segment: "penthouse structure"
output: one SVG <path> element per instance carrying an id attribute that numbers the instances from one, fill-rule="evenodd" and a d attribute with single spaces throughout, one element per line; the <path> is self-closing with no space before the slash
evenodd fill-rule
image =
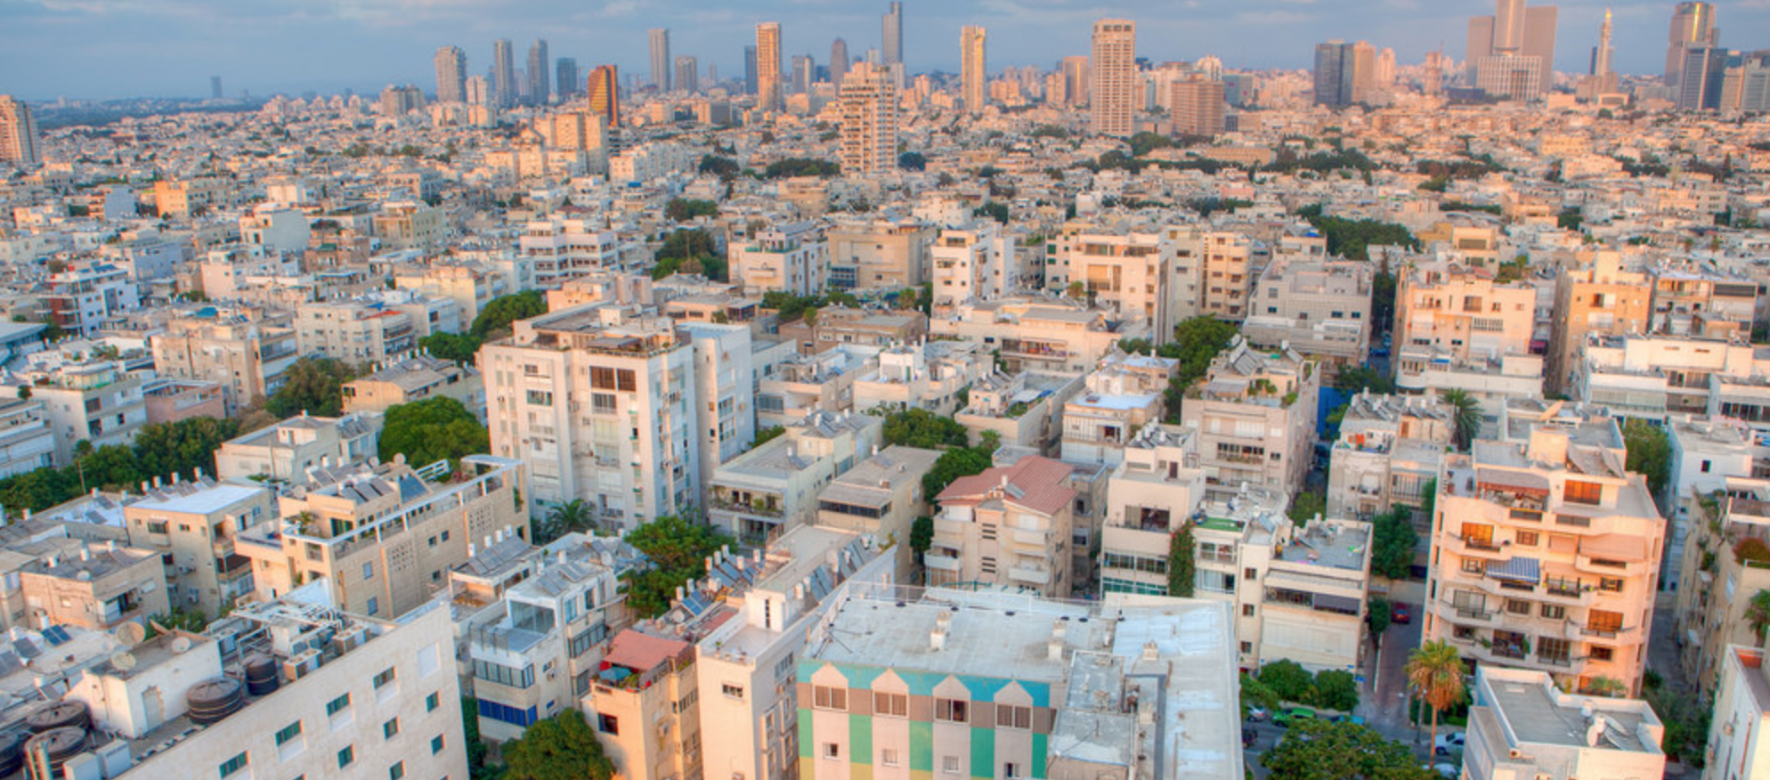
<path id="1" fill-rule="evenodd" d="M 315 467 L 337 467 L 362 462 L 376 456 L 382 422 L 380 414 L 352 413 L 336 418 L 311 417 L 305 413 L 224 442 L 215 454 L 218 479 L 232 481 L 260 481 L 270 485 L 304 480 L 309 470 Z"/>
<path id="2" fill-rule="evenodd" d="M 733 239 L 728 247 L 732 279 L 741 282 L 747 294 L 781 291 L 797 295 L 812 295 L 821 293 L 829 281 L 831 263 L 828 244 L 821 228 L 816 222 L 799 222 L 768 228 L 757 233 L 749 243 Z"/>
<path id="3" fill-rule="evenodd" d="M 716 467 L 707 496 L 707 522 L 751 544 L 768 540 L 795 526 L 808 523 L 816 515 L 818 490 L 873 452 L 881 442 L 883 419 L 863 414 L 831 415 L 816 413 L 787 425 L 783 434 Z"/>
<path id="4" fill-rule="evenodd" d="M 1477 668 L 1463 758 L 1463 775 L 1472 780 L 1495 780 L 1508 777 L 1562 778 L 1663 775 L 1667 757 L 1660 747 L 1666 728 L 1647 701 L 1565 693 L 1547 672 L 1483 667 Z"/>
<path id="5" fill-rule="evenodd" d="M 1073 583 L 1071 553 L 1075 491 L 1063 484 L 1075 467 L 1060 461 L 1030 454 L 1008 467 L 992 467 L 977 475 L 956 479 L 934 498 L 940 509 L 934 517 L 934 538 L 923 558 L 929 586 L 965 586 L 1010 589 L 1047 596 L 1067 596 Z"/>
<path id="6" fill-rule="evenodd" d="M 1303 354 L 1338 363 L 1362 363 L 1369 352 L 1371 291 L 1374 273 L 1371 264 L 1346 261 L 1296 261 L 1276 260 L 1267 266 L 1255 288 L 1242 330 L 1252 344 L 1265 348 L 1288 346 Z"/>
<path id="7" fill-rule="evenodd" d="M 1271 353 L 1255 350 L 1240 336 L 1214 359 L 1204 381 L 1187 389 L 1182 406 L 1182 424 L 1199 431 L 1198 454 L 1210 497 L 1227 500 L 1247 485 L 1289 494 L 1299 488 L 1311 460 L 1320 377 L 1315 364 L 1292 350 Z"/>
<path id="8" fill-rule="evenodd" d="M 1439 475 L 1444 452 L 1451 446 L 1454 430 L 1452 409 L 1435 397 L 1383 396 L 1363 392 L 1350 399 L 1331 452 L 1326 501 L 1327 517 L 1369 520 L 1400 505 L 1417 509 L 1424 508 L 1428 490 Z M 1430 518 L 1417 516 L 1417 530 L 1428 531 Z"/>
<path id="9" fill-rule="evenodd" d="M 1082 373 L 1092 370 L 1099 359 L 1121 340 L 1149 336 L 1148 329 L 1110 317 L 1111 312 L 1068 299 L 1046 296 L 1019 296 L 988 301 L 966 302 L 955 306 L 951 314 L 930 321 L 930 334 L 974 341 L 998 350 L 1008 372 L 1035 371 L 1063 373 Z"/>

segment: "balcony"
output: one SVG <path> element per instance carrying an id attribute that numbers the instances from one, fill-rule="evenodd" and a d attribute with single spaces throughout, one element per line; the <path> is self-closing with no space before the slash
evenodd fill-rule
<path id="1" fill-rule="evenodd" d="M 774 500 L 753 500 L 749 502 L 740 502 L 716 495 L 708 500 L 710 509 L 768 518 L 778 519 L 785 518 L 784 508 L 777 503 L 778 499 Z"/>
<path id="2" fill-rule="evenodd" d="M 1009 578 L 1017 582 L 1040 586 L 1050 585 L 1051 580 L 1051 573 L 1048 569 L 1022 564 L 1015 564 L 1008 569 Z"/>
<path id="3" fill-rule="evenodd" d="M 1489 539 L 1474 539 L 1458 536 L 1451 536 L 1446 539 L 1443 546 L 1453 553 L 1462 556 L 1480 558 L 1490 560 L 1502 560 L 1510 557 L 1510 553 L 1504 552 L 1501 546 L 1494 543 Z"/>
<path id="4" fill-rule="evenodd" d="M 923 559 L 924 566 L 929 569 L 958 573 L 961 568 L 961 560 L 955 555 L 930 550 L 924 554 Z"/>

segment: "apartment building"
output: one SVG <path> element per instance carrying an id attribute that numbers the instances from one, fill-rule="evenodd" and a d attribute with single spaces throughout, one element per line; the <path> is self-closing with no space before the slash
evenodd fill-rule
<path id="1" fill-rule="evenodd" d="M 0 383 L 0 392 L 6 397 L 33 399 L 40 402 L 54 440 L 52 463 L 58 466 L 72 465 L 78 442 L 88 441 L 94 449 L 109 445 L 128 445 L 146 420 L 146 409 L 142 394 L 143 378 L 128 369 L 124 361 L 93 358 L 80 362 L 66 362 L 56 366 L 32 366 L 21 373 L 9 374 Z"/>
<path id="2" fill-rule="evenodd" d="M 157 373 L 162 376 L 215 382 L 223 388 L 226 409 L 233 414 L 259 400 L 275 394 L 282 387 L 285 373 L 301 354 L 295 329 L 232 314 L 207 315 L 210 309 L 199 309 L 167 321 L 164 332 L 148 337 Z"/>
<path id="3" fill-rule="evenodd" d="M 53 465 L 56 441 L 43 400 L 13 398 L 0 401 L 0 478 L 9 477 Z"/>
<path id="4" fill-rule="evenodd" d="M 818 511 L 817 495 L 820 489 L 872 454 L 882 441 L 883 417 L 865 414 L 826 415 L 818 412 L 786 425 L 783 434 L 720 465 L 714 471 L 705 502 L 707 523 L 751 545 L 766 541 L 795 526 L 810 523 Z"/>
<path id="5" fill-rule="evenodd" d="M 1722 273 L 1694 263 L 1663 263 L 1649 268 L 1646 272 L 1651 288 L 1651 310 L 1648 329 L 1655 332 L 1724 336 L 1729 331 L 1739 330 L 1749 333 L 1757 320 L 1758 284 L 1749 278 Z"/>
<path id="6" fill-rule="evenodd" d="M 1254 289 L 1242 330 L 1251 344 L 1269 348 L 1287 346 L 1307 356 L 1335 363 L 1362 364 L 1369 353 L 1371 327 L 1370 316 L 1374 270 L 1370 263 L 1346 261 L 1274 261 L 1266 267 Z"/>
<path id="7" fill-rule="evenodd" d="M 395 289 L 414 291 L 430 299 L 448 299 L 456 302 L 462 323 L 470 324 L 490 301 L 513 292 L 504 276 L 460 265 L 444 265 L 434 263 L 423 267 L 402 269 L 394 273 Z M 527 236 L 519 237 L 519 246 Z"/>
<path id="8" fill-rule="evenodd" d="M 604 751 L 620 777 L 636 780 L 661 780 L 702 777 L 702 720 L 700 716 L 695 646 L 689 642 L 628 629 L 614 636 L 589 692 L 582 699 L 582 705 Z"/>
<path id="9" fill-rule="evenodd" d="M 1719 686 L 1716 690 L 1705 752 L 1705 765 L 1701 776 L 1702 780 L 1749 780 L 1770 773 L 1770 752 L 1765 749 L 1765 738 L 1770 735 L 1770 676 L 1765 673 L 1764 650 L 1748 645 L 1734 645 L 1723 649 L 1724 661 Z"/>
<path id="10" fill-rule="evenodd" d="M 1162 419 L 1166 392 L 1180 365 L 1178 359 L 1126 354 L 1116 348 L 1101 360 L 1100 368 L 1085 377 L 1082 391 L 1071 397 L 1062 407 L 1061 459 L 1072 464 L 1091 463 L 1115 465 L 1123 460 L 1125 446 L 1144 424 Z"/>
<path id="11" fill-rule="evenodd" d="M 1477 667 L 1463 753 L 1462 777 L 1475 780 L 1533 777 L 1543 780 L 1571 780 L 1588 777 L 1663 777 L 1667 758 L 1660 746 L 1667 729 L 1648 703 L 1641 700 L 1582 695 L 1562 691 L 1548 672 L 1483 666 Z"/>
<path id="12" fill-rule="evenodd" d="M 1556 287 L 1550 342 L 1545 373 L 1548 391 L 1567 394 L 1570 381 L 1580 362 L 1580 352 L 1592 334 L 1622 336 L 1647 332 L 1652 290 L 1645 274 L 1622 270 L 1620 253 L 1611 249 L 1576 253 L 1575 266 L 1562 271 Z"/>
<path id="13" fill-rule="evenodd" d="M 977 475 L 956 479 L 934 498 L 940 509 L 934 516 L 934 536 L 929 550 L 922 555 L 929 585 L 1001 588 L 1052 597 L 1067 597 L 1073 584 L 1071 559 L 1074 501 L 1078 493 L 1063 484 L 1074 467 L 1060 461 L 1030 454 L 1012 465 L 992 467 Z"/>
<path id="14" fill-rule="evenodd" d="M 1350 399 L 1331 450 L 1326 498 L 1326 516 L 1370 520 L 1400 505 L 1418 509 L 1425 507 L 1426 492 L 1440 473 L 1444 452 L 1451 447 L 1454 430 L 1452 409 L 1435 397 L 1372 395 L 1367 390 Z M 1416 528 L 1424 534 L 1429 531 L 1430 517 L 1416 516 Z"/>
<path id="15" fill-rule="evenodd" d="M 1692 415 L 1670 417 L 1664 427 L 1671 449 L 1667 483 L 1659 499 L 1668 521 L 1667 545 L 1662 570 L 1662 589 L 1677 591 L 1687 568 L 1681 562 L 1685 560 L 1686 545 L 1700 513 L 1704 518 L 1715 515 L 1710 509 L 1716 493 L 1727 491 L 1734 480 L 1758 480 L 1770 478 L 1770 444 L 1763 436 L 1737 420 Z"/>
<path id="16" fill-rule="evenodd" d="M 513 338 L 483 346 L 477 364 L 487 383 L 488 417 L 493 453 L 527 463 L 525 495 L 535 502 L 534 513 L 554 504 L 583 498 L 604 522 L 630 528 L 647 518 L 679 512 L 700 501 L 702 468 L 698 408 L 709 399 L 700 399 L 692 339 L 667 318 L 640 316 L 623 307 L 607 304 L 570 309 L 516 322 Z"/>
<path id="17" fill-rule="evenodd" d="M 756 389 L 752 332 L 748 325 L 680 322 L 677 327 L 690 338 L 697 365 L 695 373 L 697 399 L 696 412 L 699 432 L 701 485 L 709 484 L 715 467 L 738 456 L 754 442 L 756 430 Z"/>
<path id="18" fill-rule="evenodd" d="M 1621 416 L 1637 417 L 1661 424 L 1669 414 L 1701 414 L 1710 407 L 1712 375 L 1750 380 L 1754 376 L 1770 375 L 1770 360 L 1759 361 L 1753 347 L 1736 332 L 1722 339 L 1662 334 L 1635 334 L 1623 336 L 1589 335 L 1570 388 L 1574 397 L 1587 402 L 1605 405 Z"/>
<path id="19" fill-rule="evenodd" d="M 573 703 L 591 693 L 611 637 L 631 622 L 619 576 L 642 563 L 642 555 L 618 539 L 568 534 L 541 548 L 533 548 L 517 534 L 498 531 L 490 548 L 468 543 L 470 557 L 449 571 L 449 601 L 456 614 L 457 654 L 477 702 L 481 735 L 499 741 L 519 737 L 526 726 L 574 707 Z"/>
<path id="20" fill-rule="evenodd" d="M 1677 558 L 1667 558 L 1667 567 L 1680 569 L 1673 621 L 1681 670 L 1701 694 L 1713 694 L 1724 670 L 1731 645 L 1755 646 L 1762 640 L 1762 629 L 1753 625 L 1750 615 L 1754 596 L 1770 588 L 1770 565 L 1741 554 L 1744 540 L 1770 541 L 1770 483 L 1757 476 L 1727 478 L 1723 493 L 1698 497 L 1689 516 L 1682 524 L 1688 532 Z"/>
<path id="21" fill-rule="evenodd" d="M 885 310 L 870 308 L 852 308 L 842 305 L 820 308 L 811 322 L 804 318 L 779 325 L 779 337 L 796 342 L 802 354 L 820 352 L 842 345 L 854 345 L 884 348 L 894 345 L 917 343 L 927 336 L 927 318 L 918 311 Z"/>
<path id="22" fill-rule="evenodd" d="M 929 248 L 934 239 L 935 228 L 918 220 L 875 218 L 867 221 L 838 221 L 825 231 L 829 247 L 829 285 L 838 289 L 895 291 L 918 286 L 929 279 Z"/>
<path id="23" fill-rule="evenodd" d="M 163 559 L 166 602 L 180 609 L 216 616 L 253 591 L 253 570 L 237 544 L 241 534 L 274 518 L 276 511 L 273 494 L 262 486 L 214 481 L 205 477 L 195 480 L 145 485 L 140 496 L 126 496 L 122 502 L 122 521 L 130 547 L 153 552 Z"/>
<path id="24" fill-rule="evenodd" d="M 446 214 L 441 210 L 422 203 L 410 201 L 396 201 L 383 204 L 379 213 L 373 217 L 374 233 L 380 238 L 383 250 L 397 250 L 416 249 L 426 251 L 438 251 L 448 238 L 450 233 Z"/>
<path id="25" fill-rule="evenodd" d="M 1396 299 L 1395 345 L 1404 358 L 1412 348 L 1435 359 L 1466 362 L 1478 359 L 1499 360 L 1509 355 L 1531 355 L 1537 292 L 1526 282 L 1497 283 L 1490 269 L 1441 260 L 1398 273 Z"/>
<path id="26" fill-rule="evenodd" d="M 326 598 L 330 588 L 317 582 L 287 599 L 243 606 L 199 635 L 175 631 L 123 648 L 92 666 L 68 687 L 62 701 L 87 707 L 94 732 L 118 735 L 117 741 L 70 758 L 68 764 L 123 778 L 202 776 L 237 777 L 330 777 L 356 779 L 464 777 L 467 770 L 457 679 L 448 665 L 449 621 L 446 609 L 426 609 L 396 623 L 341 613 Z"/>
<path id="27" fill-rule="evenodd" d="M 980 440 L 985 431 L 994 432 L 1004 447 L 1025 447 L 1041 453 L 1052 452 L 1063 432 L 1063 412 L 1069 400 L 1085 389 L 1085 375 L 1027 372 L 1007 374 L 997 371 L 980 378 L 972 385 L 968 398 L 969 404 L 954 415 L 954 420 L 969 430 L 974 440 Z"/>
<path id="28" fill-rule="evenodd" d="M 381 303 L 361 300 L 307 302 L 296 307 L 294 323 L 299 352 L 304 355 L 336 359 L 351 365 L 387 362 L 414 351 L 421 335 L 408 312 Z"/>
<path id="29" fill-rule="evenodd" d="M 1214 359 L 1203 381 L 1187 389 L 1182 405 L 1182 424 L 1199 431 L 1199 463 L 1205 474 L 1209 496 L 1226 500 L 1247 485 L 1288 494 L 1298 490 L 1312 458 L 1320 377 L 1315 364 L 1290 349 L 1271 353 L 1255 350 L 1240 336 Z"/>
<path id="30" fill-rule="evenodd" d="M 234 193 L 227 180 L 211 177 L 197 177 L 181 180 L 163 180 L 155 182 L 153 190 L 155 207 L 162 218 L 190 218 L 200 216 L 214 208 L 231 208 L 234 204 Z"/>
<path id="31" fill-rule="evenodd" d="M 166 614 L 171 606 L 166 585 L 165 567 L 157 551 L 119 547 L 113 542 L 95 546 L 77 542 L 27 562 L 16 571 L 17 585 L 27 611 L 26 623 L 40 631 L 69 624 L 96 631 L 112 631 L 128 621 L 144 627 L 149 616 Z M 19 547 L 8 547 L 17 553 Z"/>
<path id="32" fill-rule="evenodd" d="M 227 481 L 257 481 L 274 484 L 304 481 L 309 470 L 316 467 L 338 467 L 361 462 L 377 456 L 382 417 L 374 413 L 350 413 L 337 418 L 314 417 L 303 414 L 229 440 L 215 452 L 217 478 Z"/>
<path id="33" fill-rule="evenodd" d="M 917 564 L 909 541 L 915 517 L 930 515 L 928 498 L 923 491 L 923 477 L 931 471 L 942 452 L 892 444 L 832 480 L 817 496 L 818 507 L 814 522 L 816 526 L 866 535 L 881 549 L 889 549 L 896 562 L 894 579 L 911 583 Z"/>
<path id="34" fill-rule="evenodd" d="M 199 417 L 222 419 L 227 417 L 224 387 L 218 383 L 172 378 L 158 378 L 144 383 L 143 390 L 146 424 L 172 423 Z"/>
<path id="35" fill-rule="evenodd" d="M 477 369 L 432 357 L 427 354 L 419 354 L 390 364 L 370 374 L 352 380 L 342 385 L 343 405 L 346 414 L 362 412 L 384 413 L 391 407 L 439 397 L 451 398 L 459 402 L 471 413 L 483 420 L 486 408 L 484 382 Z"/>
<path id="36" fill-rule="evenodd" d="M 1398 349 L 1396 363 L 1396 390 L 1402 395 L 1438 398 L 1449 389 L 1460 389 L 1476 402 L 1482 417 L 1482 433 L 1492 435 L 1498 423 L 1501 409 L 1512 401 L 1542 398 L 1544 359 L 1539 355 L 1513 353 L 1497 358 L 1476 357 L 1464 360 L 1453 358 L 1448 350 L 1413 346 Z"/>
<path id="37" fill-rule="evenodd" d="M 933 296 L 931 310 L 938 316 L 950 313 L 955 306 L 971 299 L 992 300 L 1028 286 L 1031 281 L 1018 260 L 1017 236 L 1005 230 L 1000 223 L 987 219 L 975 221 L 964 228 L 943 228 L 929 250 Z"/>
<path id="38" fill-rule="evenodd" d="M 314 469 L 308 478 L 278 497 L 280 520 L 238 535 L 234 549 L 251 562 L 253 585 L 260 600 L 272 600 L 318 578 L 330 582 L 336 602 L 352 613 L 398 617 L 417 608 L 447 586 L 447 572 L 471 558 L 467 547 L 477 539 L 481 548 L 490 547 L 494 533 L 530 538 L 527 509 L 518 493 L 522 480 L 523 463 L 493 456 L 464 456 L 454 481 L 433 483 L 398 459 L 381 465 Z"/>
<path id="39" fill-rule="evenodd" d="M 732 280 L 740 281 L 747 295 L 759 295 L 766 292 L 779 291 L 799 295 L 819 295 L 830 282 L 831 266 L 830 246 L 821 225 L 816 222 L 796 222 L 763 229 L 747 241 L 733 237 L 728 244 L 729 266 Z"/>
<path id="40" fill-rule="evenodd" d="M 1123 461 L 1111 471 L 1108 479 L 1101 542 L 1100 585 L 1104 593 L 1136 593 L 1165 596 L 1169 594 L 1167 567 L 1171 536 L 1194 519 L 1205 500 L 1205 477 L 1198 465 L 1197 432 L 1187 427 L 1156 423 L 1145 426 L 1126 444 Z"/>
<path id="41" fill-rule="evenodd" d="M 1478 439 L 1469 455 L 1447 455 L 1436 498 L 1424 633 L 1426 640 L 1447 640 L 1476 664 L 1545 671 L 1573 690 L 1590 691 L 1615 686 L 1630 693 L 1640 690 L 1666 527 L 1641 476 L 1625 470 L 1626 451 L 1616 418 L 1561 402 L 1513 401 L 1506 407 L 1496 438 Z"/>
<path id="42" fill-rule="evenodd" d="M 1168 283 L 1176 262 L 1174 243 L 1163 232 L 1112 228 L 1108 226 L 1070 223 L 1047 246 L 1046 288 L 1082 298 L 1150 332 L 1156 345 L 1169 342 L 1179 315 L 1178 287 Z"/>
<path id="43" fill-rule="evenodd" d="M 757 372 L 756 393 L 757 425 L 762 428 L 781 426 L 815 413 L 842 414 L 853 409 L 853 383 L 872 361 L 846 348 L 840 347 L 809 355 L 795 354 L 774 365 L 771 373 Z"/>
<path id="44" fill-rule="evenodd" d="M 558 219 L 530 222 L 518 239 L 518 255 L 533 262 L 536 285 L 544 289 L 554 289 L 571 280 L 605 272 L 637 272 L 652 259 L 643 242 L 612 229 L 601 221 L 582 219 Z"/>
<path id="45" fill-rule="evenodd" d="M 1172 283 L 1179 309 L 1174 319 L 1176 323 L 1195 316 L 1209 316 L 1238 323 L 1257 310 L 1250 298 L 1256 270 L 1253 264 L 1256 253 L 1249 238 L 1238 233 L 1199 230 L 1189 226 L 1166 227 L 1166 232 L 1175 243 L 1175 272 Z"/>
<path id="46" fill-rule="evenodd" d="M 1083 373 L 1094 369 L 1098 360 L 1123 339 L 1149 337 L 1147 328 L 1111 317 L 1110 312 L 1073 299 L 1038 294 L 985 301 L 967 301 L 955 306 L 951 314 L 931 320 L 929 328 L 930 336 L 955 338 L 982 343 L 991 350 L 999 350 L 1006 372 L 1039 371 L 1050 373 Z"/>
<path id="47" fill-rule="evenodd" d="M 798 776 L 807 780 L 837 780 L 873 771 L 875 777 L 905 779 L 922 772 L 981 778 L 1030 777 L 1177 780 L 1181 778 L 1224 780 L 1243 777 L 1243 752 L 1232 747 L 1239 727 L 1228 607 L 1204 601 L 1113 597 L 1101 604 L 1065 603 L 1017 595 L 942 590 L 911 600 L 884 593 L 852 596 L 844 609 L 827 614 L 796 663 L 801 744 Z M 1185 723 L 1178 729 L 1146 728 L 1151 723 Z"/>
<path id="48" fill-rule="evenodd" d="M 853 408 L 859 411 L 879 409 L 923 409 L 941 416 L 950 416 L 958 411 L 961 392 L 993 369 L 993 358 L 976 344 L 967 342 L 934 341 L 886 347 L 875 356 L 875 367 L 862 371 L 854 380 Z"/>
<path id="49" fill-rule="evenodd" d="M 47 290 L 40 298 L 48 310 L 47 317 L 65 332 L 91 337 L 103 329 L 124 326 L 142 307 L 139 285 L 127 269 L 107 262 L 91 261 L 72 266 L 49 276 Z"/>

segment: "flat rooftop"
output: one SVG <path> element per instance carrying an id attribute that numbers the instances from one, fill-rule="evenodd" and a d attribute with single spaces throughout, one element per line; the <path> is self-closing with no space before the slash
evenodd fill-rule
<path id="1" fill-rule="evenodd" d="M 1522 743 L 1587 749 L 1587 732 L 1591 722 L 1583 715 L 1582 708 L 1590 705 L 1595 715 L 1602 715 L 1606 725 L 1597 748 L 1658 754 L 1660 750 L 1657 744 L 1642 742 L 1639 737 L 1641 725 L 1660 725 L 1644 702 L 1567 694 L 1555 691 L 1539 677 L 1533 680 L 1517 679 L 1512 675 L 1490 674 L 1486 678 L 1486 691 L 1493 697 L 1487 702 Z"/>

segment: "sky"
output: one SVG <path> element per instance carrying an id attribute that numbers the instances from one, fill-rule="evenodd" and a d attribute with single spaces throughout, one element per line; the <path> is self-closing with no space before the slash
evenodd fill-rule
<path id="1" fill-rule="evenodd" d="M 726 78 L 742 74 L 742 53 L 758 21 L 781 22 L 784 58 L 808 53 L 823 65 L 834 37 L 843 36 L 853 57 L 879 45 L 885 0 L 304 0 L 0 0 L 0 91 L 30 100 L 208 96 L 210 75 L 222 75 L 228 94 L 373 92 L 396 81 L 434 90 L 433 53 L 441 45 L 454 44 L 467 51 L 469 74 L 486 72 L 496 37 L 514 41 L 518 68 L 524 67 L 530 41 L 546 38 L 553 57 L 575 57 L 581 71 L 611 61 L 625 73 L 648 73 L 647 28 L 670 28 L 673 55 L 694 55 Z M 1088 54 L 1088 27 L 1096 18 L 1119 17 L 1138 21 L 1138 55 L 1158 62 L 1216 55 L 1230 68 L 1308 68 L 1315 42 L 1337 37 L 1395 49 L 1400 64 L 1419 63 L 1432 48 L 1462 59 L 1468 16 L 1493 13 L 1492 3 L 1478 0 L 1126 0 L 1106 4 L 1077 0 L 905 0 L 905 61 L 910 72 L 958 70 L 959 27 L 975 23 L 987 27 L 989 69 L 1032 64 L 1048 69 L 1062 56 Z M 1617 2 L 1615 7 L 1614 67 L 1625 74 L 1663 71 L 1671 2 Z M 1585 72 L 1604 10 L 1604 0 L 1561 1 L 1555 66 L 1563 72 Z M 1770 49 L 1770 0 L 1724 0 L 1715 3 L 1724 47 Z"/>

